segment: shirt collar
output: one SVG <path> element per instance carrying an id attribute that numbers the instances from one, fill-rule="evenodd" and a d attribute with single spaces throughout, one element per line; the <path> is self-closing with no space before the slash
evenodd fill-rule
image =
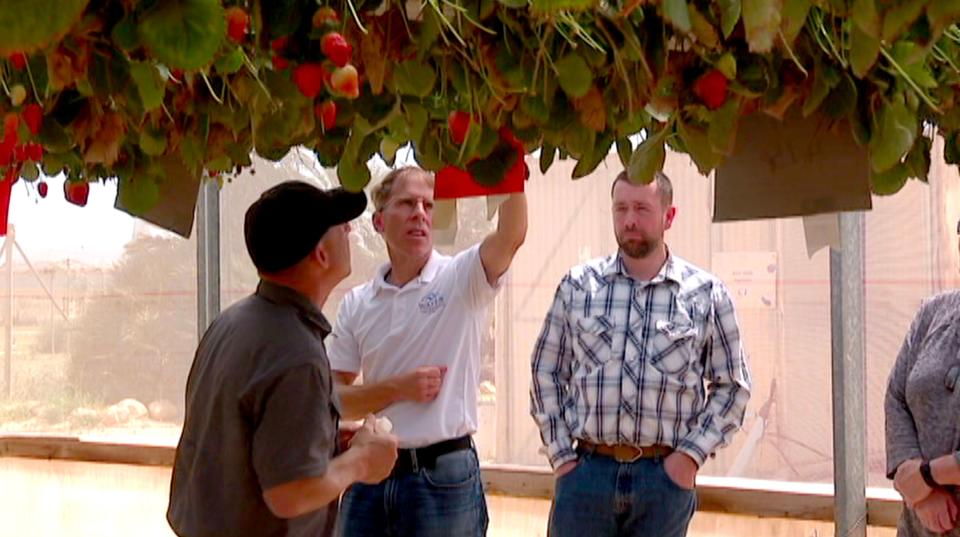
<path id="1" fill-rule="evenodd" d="M 442 257 L 436 250 L 432 250 L 430 257 L 415 280 L 419 283 L 430 283 L 436 276 L 440 268 L 440 258 Z M 378 268 L 374 282 L 375 290 L 379 291 L 384 288 L 396 288 L 396 286 L 386 281 L 386 277 L 391 267 L 391 263 L 387 262 Z"/>
<path id="2" fill-rule="evenodd" d="M 323 338 L 331 332 L 331 325 L 323 314 L 308 298 L 299 292 L 289 287 L 265 280 L 261 280 L 258 285 L 255 294 L 273 303 L 283 305 L 289 305 L 297 309 L 301 319 L 321 333 Z"/>
<path id="3" fill-rule="evenodd" d="M 682 284 L 683 280 L 683 275 L 677 261 L 667 249 L 667 258 L 657 275 L 655 275 L 648 283 L 659 283 L 667 280 Z M 624 264 L 622 251 L 618 251 L 616 254 L 608 257 L 604 260 L 604 265 L 601 272 L 603 279 L 609 281 L 615 277 L 633 278 L 629 274 Z"/>

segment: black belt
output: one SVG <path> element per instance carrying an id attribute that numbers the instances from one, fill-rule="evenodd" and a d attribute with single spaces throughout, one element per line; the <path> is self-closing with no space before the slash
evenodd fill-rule
<path id="1" fill-rule="evenodd" d="M 450 453 L 471 448 L 472 444 L 470 435 L 443 441 L 419 448 L 398 450 L 398 457 L 393 470 L 392 475 L 415 473 L 422 468 L 431 469 L 435 467 L 436 461 L 440 456 Z"/>

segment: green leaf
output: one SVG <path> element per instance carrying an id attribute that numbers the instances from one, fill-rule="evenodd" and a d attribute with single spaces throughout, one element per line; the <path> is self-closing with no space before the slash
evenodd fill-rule
<path id="1" fill-rule="evenodd" d="M 741 16 L 741 0 L 718 0 L 721 11 L 721 29 L 724 38 L 728 38 L 731 34 Z"/>
<path id="2" fill-rule="evenodd" d="M 882 28 L 882 37 L 883 41 L 890 43 L 895 41 L 897 37 L 909 27 L 921 14 L 928 0 L 902 0 L 894 2 L 890 9 L 886 11 L 883 17 Z"/>
<path id="3" fill-rule="evenodd" d="M 403 104 L 406 114 L 409 137 L 410 141 L 420 141 L 423 137 L 429 121 L 427 110 L 422 106 L 418 104 Z"/>
<path id="4" fill-rule="evenodd" d="M 346 190 L 357 192 L 361 191 L 369 182 L 371 177 L 370 171 L 365 162 L 360 162 L 358 158 L 348 158 L 345 154 L 337 167 L 337 174 L 341 184 Z"/>
<path id="5" fill-rule="evenodd" d="M 879 38 L 871 35 L 863 31 L 858 25 L 854 25 L 851 30 L 850 35 L 850 48 L 849 59 L 854 75 L 860 78 L 864 78 L 871 68 L 876 62 L 880 49 L 881 44 Z"/>
<path id="6" fill-rule="evenodd" d="M 628 177 L 633 183 L 649 184 L 653 179 L 656 172 L 662 170 L 666 155 L 664 142 L 670 128 L 665 128 L 658 132 L 648 136 L 636 149 L 630 159 L 628 170 Z"/>
<path id="7" fill-rule="evenodd" d="M 111 38 L 118 47 L 128 52 L 133 50 L 140 46 L 140 42 L 137 30 L 136 22 L 133 16 L 127 15 L 114 26 L 111 32 Z"/>
<path id="8" fill-rule="evenodd" d="M 811 0 L 783 0 L 783 10 L 781 18 L 782 30 L 783 36 L 787 43 L 792 45 L 803 27 L 807 18 L 807 15 L 811 7 Z"/>
<path id="9" fill-rule="evenodd" d="M 710 121 L 707 134 L 710 144 L 714 151 L 723 155 L 732 155 L 735 145 L 737 125 L 739 117 L 740 101 L 735 98 L 730 98 L 722 107 L 712 112 L 712 120 Z"/>
<path id="10" fill-rule="evenodd" d="M 28 161 L 24 163 L 20 171 L 20 177 L 28 181 L 34 181 L 38 179 L 40 171 L 37 163 Z"/>
<path id="11" fill-rule="evenodd" d="M 167 143 L 166 135 L 163 131 L 151 129 L 144 129 L 140 131 L 139 144 L 144 153 L 151 156 L 158 156 L 163 154 L 166 149 Z"/>
<path id="12" fill-rule="evenodd" d="M 118 195 L 120 204 L 130 213 L 136 215 L 143 215 L 156 205 L 160 197 L 160 191 L 153 174 L 134 174 L 134 176 L 120 181 L 118 187 Z"/>
<path id="13" fill-rule="evenodd" d="M 559 85 L 568 96 L 575 98 L 584 97 L 589 90 L 593 82 L 593 75 L 584 58 L 577 53 L 570 53 L 555 63 Z"/>
<path id="14" fill-rule="evenodd" d="M 897 165 L 884 172 L 880 172 L 872 171 L 870 176 L 871 190 L 878 195 L 891 195 L 900 191 L 906 183 L 909 173 L 907 166 L 899 162 Z"/>
<path id="15" fill-rule="evenodd" d="M 803 115 L 807 117 L 818 109 L 825 98 L 829 95 L 831 90 L 841 81 L 841 73 L 831 65 L 818 61 L 815 66 L 814 75 L 813 86 L 810 94 L 804 102 L 802 110 Z"/>
<path id="16" fill-rule="evenodd" d="M 701 174 L 706 176 L 718 166 L 723 157 L 714 151 L 708 138 L 708 131 L 702 128 L 682 122 L 678 122 L 678 133 L 689 155 Z"/>
<path id="17" fill-rule="evenodd" d="M 155 4 L 141 16 L 138 28 L 141 41 L 159 60 L 169 67 L 187 70 L 198 69 L 211 64 L 224 39 L 225 31 L 225 14 L 219 0 L 164 0 Z"/>
<path id="18" fill-rule="evenodd" d="M 426 57 L 439 37 L 441 32 L 441 22 L 438 15 L 431 9 L 423 9 L 423 16 L 418 39 L 416 41 L 418 49 L 418 58 L 421 60 Z"/>
<path id="19" fill-rule="evenodd" d="M 537 95 L 524 95 L 520 102 L 520 109 L 537 123 L 542 125 L 547 123 L 550 118 L 550 111 L 541 97 Z"/>
<path id="20" fill-rule="evenodd" d="M 745 28 L 746 36 L 750 51 L 756 53 L 765 53 L 770 51 L 780 30 L 781 16 L 781 6 L 782 0 L 743 0 L 743 11 L 742 15 Z"/>
<path id="21" fill-rule="evenodd" d="M 621 162 L 624 168 L 628 167 L 633 150 L 632 143 L 629 138 L 626 137 L 616 138 L 616 149 Z"/>
<path id="22" fill-rule="evenodd" d="M 613 143 L 614 139 L 613 135 L 610 131 L 606 131 L 600 138 L 589 155 L 579 159 L 572 173 L 572 179 L 578 179 L 586 176 L 593 172 L 607 156 Z"/>
<path id="23" fill-rule="evenodd" d="M 546 143 L 541 147 L 541 151 L 539 159 L 539 167 L 542 174 L 546 174 L 555 159 L 556 153 L 556 147 Z"/>
<path id="24" fill-rule="evenodd" d="M 931 25 L 935 35 L 939 35 L 945 27 L 949 26 L 960 19 L 960 3 L 955 0 L 931 0 L 927 7 L 927 17 Z"/>
<path id="25" fill-rule="evenodd" d="M 572 10 L 576 11 L 581 10 L 585 10 L 591 8 L 595 5 L 595 0 L 531 0 L 531 7 L 533 11 L 543 14 L 553 14 L 562 11 Z"/>
<path id="26" fill-rule="evenodd" d="M 905 164 L 909 171 L 909 176 L 920 180 L 927 184 L 931 162 L 930 155 L 932 147 L 932 140 L 924 136 L 920 136 L 907 155 L 905 160 Z"/>
<path id="27" fill-rule="evenodd" d="M 155 66 L 147 62 L 131 62 L 130 67 L 130 74 L 136 86 L 145 111 L 150 111 L 160 107 L 163 101 L 164 93 L 164 84 L 159 72 Z"/>
<path id="28" fill-rule="evenodd" d="M 857 104 L 857 90 L 856 85 L 851 77 L 847 74 L 843 73 L 841 80 L 834 88 L 823 102 L 821 108 L 824 115 L 833 119 L 837 120 L 852 114 Z"/>
<path id="29" fill-rule="evenodd" d="M 490 187 L 498 185 L 503 180 L 507 173 L 516 163 L 518 157 L 516 149 L 511 145 L 505 142 L 497 145 L 490 155 L 485 158 L 478 159 L 471 162 L 467 165 L 466 169 L 477 183 L 484 186 Z"/>
<path id="30" fill-rule="evenodd" d="M 578 124 L 568 129 L 563 133 L 564 148 L 575 158 L 580 159 L 592 152 L 596 141 L 596 131 Z"/>
<path id="31" fill-rule="evenodd" d="M 0 28 L 4 28 L 0 35 L 0 56 L 5 57 L 15 52 L 30 53 L 60 39 L 79 21 L 88 2 L 87 0 L 4 0 L 0 9 Z"/>
<path id="32" fill-rule="evenodd" d="M 231 49 L 218 57 L 214 64 L 214 68 L 217 73 L 224 75 L 232 74 L 238 71 L 243 66 L 244 60 L 244 55 L 242 49 L 238 47 L 231 47 Z"/>
<path id="33" fill-rule="evenodd" d="M 928 68 L 926 62 L 927 57 L 923 49 L 915 43 L 905 40 L 899 40 L 890 51 L 890 55 L 893 59 L 903 70 L 905 74 L 919 86 L 925 88 L 936 88 L 938 85 Z"/>
<path id="34" fill-rule="evenodd" d="M 508 8 L 525 8 L 528 4 L 528 0 L 498 0 L 499 3 Z"/>
<path id="35" fill-rule="evenodd" d="M 410 61 L 402 62 L 394 66 L 393 73 L 393 81 L 397 90 L 402 94 L 410 95 L 423 98 L 430 95 L 436 80 L 436 73 L 430 65 L 419 61 L 412 60 Z"/>
<path id="36" fill-rule="evenodd" d="M 903 158 L 913 145 L 918 129 L 918 121 L 916 115 L 910 111 L 902 101 L 896 101 L 883 103 L 878 113 L 869 146 L 870 158 L 873 171 L 878 172 L 884 172 L 895 166 Z"/>
<path id="37" fill-rule="evenodd" d="M 720 71 L 729 80 L 736 80 L 737 74 L 737 67 L 736 60 L 733 54 L 729 52 L 725 52 L 714 64 L 714 67 Z"/>
<path id="38" fill-rule="evenodd" d="M 854 23 L 854 28 L 858 28 L 863 33 L 879 42 L 881 31 L 881 21 L 880 16 L 877 10 L 876 0 L 854 0 L 851 12 L 851 16 Z"/>
<path id="39" fill-rule="evenodd" d="M 692 32 L 696 37 L 698 41 L 708 48 L 716 48 L 720 42 L 716 29 L 712 24 L 692 3 L 689 7 L 689 11 L 692 27 Z"/>
<path id="40" fill-rule="evenodd" d="M 944 149 L 944 161 L 948 164 L 960 164 L 960 132 L 955 132 L 950 133 L 945 136 Z"/>
<path id="41" fill-rule="evenodd" d="M 692 27 L 690 14 L 686 0 L 663 0 L 663 12 L 664 18 L 670 22 L 675 27 L 679 30 L 685 33 L 690 32 Z"/>

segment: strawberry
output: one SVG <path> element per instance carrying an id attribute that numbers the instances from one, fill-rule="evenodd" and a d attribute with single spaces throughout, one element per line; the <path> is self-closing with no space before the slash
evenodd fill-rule
<path id="1" fill-rule="evenodd" d="M 64 193 L 65 199 L 69 202 L 82 207 L 87 204 L 90 188 L 88 183 L 83 181 L 64 181 Z"/>
<path id="2" fill-rule="evenodd" d="M 26 146 L 26 154 L 29 160 L 33 161 L 37 163 L 41 162 L 43 155 L 43 147 L 41 144 L 34 142 L 29 142 Z"/>
<path id="3" fill-rule="evenodd" d="M 356 69 L 353 65 L 348 64 L 335 70 L 331 75 L 330 82 L 332 88 L 334 92 L 349 99 L 356 99 L 359 95 L 359 86 L 358 73 Z"/>
<path id="4" fill-rule="evenodd" d="M 27 60 L 26 55 L 21 52 L 16 52 L 9 56 L 9 59 L 16 70 L 22 70 L 26 68 Z"/>
<path id="5" fill-rule="evenodd" d="M 23 144 L 19 144 L 13 147 L 13 161 L 19 163 L 24 161 L 28 159 L 27 146 Z"/>
<path id="6" fill-rule="evenodd" d="M 48 192 L 48 184 L 44 181 L 41 180 L 37 185 L 38 193 L 41 198 L 45 198 L 47 196 Z"/>
<path id="7" fill-rule="evenodd" d="M 319 94 L 323 87 L 326 76 L 326 71 L 322 65 L 317 63 L 304 63 L 296 67 L 293 71 L 292 78 L 302 94 L 308 98 L 313 99 Z"/>
<path id="8" fill-rule="evenodd" d="M 315 28 L 320 28 L 326 26 L 335 26 L 339 24 L 340 20 L 335 10 L 327 6 L 325 6 L 317 9 L 312 18 L 312 26 Z"/>
<path id="9" fill-rule="evenodd" d="M 23 120 L 26 124 L 33 135 L 37 135 L 39 132 L 42 124 L 43 116 L 42 107 L 34 102 L 25 106 L 21 114 Z"/>
<path id="10" fill-rule="evenodd" d="M 321 51 L 338 67 L 344 67 L 350 60 L 352 56 L 353 48 L 339 32 L 329 32 L 321 38 Z"/>
<path id="11" fill-rule="evenodd" d="M 321 122 L 324 131 L 328 131 L 332 129 L 336 126 L 336 119 L 337 109 L 336 104 L 333 100 L 328 100 L 315 106 L 315 112 L 316 116 Z"/>
<path id="12" fill-rule="evenodd" d="M 471 120 L 470 115 L 466 112 L 460 110 L 451 112 L 448 116 L 448 127 L 452 141 L 457 145 L 463 144 L 467 135 Z"/>
<path id="13" fill-rule="evenodd" d="M 275 55 L 271 57 L 272 66 L 275 71 L 281 71 L 287 69 L 289 66 L 289 61 L 281 56 Z"/>
<path id="14" fill-rule="evenodd" d="M 229 38 L 236 43 L 240 44 L 244 41 L 248 31 L 249 17 L 245 10 L 239 7 L 235 6 L 226 10 L 227 32 Z"/>
<path id="15" fill-rule="evenodd" d="M 694 83 L 693 88 L 693 92 L 701 102 L 703 102 L 709 109 L 714 110 L 722 106 L 727 101 L 727 79 L 723 73 L 716 68 L 699 77 Z"/>
<path id="16" fill-rule="evenodd" d="M 281 53 L 285 50 L 287 45 L 289 41 L 289 36 L 283 36 L 275 39 L 270 42 L 271 51 L 277 54 Z"/>

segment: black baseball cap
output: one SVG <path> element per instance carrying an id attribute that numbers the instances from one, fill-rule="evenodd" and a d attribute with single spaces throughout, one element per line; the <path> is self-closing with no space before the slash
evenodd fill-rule
<path id="1" fill-rule="evenodd" d="M 340 188 L 323 190 L 303 181 L 286 181 L 266 190 L 245 212 L 244 233 L 247 250 L 255 266 L 260 272 L 269 273 L 277 272 L 293 266 L 309 254 L 329 228 L 348 222 L 363 214 L 368 200 L 363 192 L 353 193 Z"/>

